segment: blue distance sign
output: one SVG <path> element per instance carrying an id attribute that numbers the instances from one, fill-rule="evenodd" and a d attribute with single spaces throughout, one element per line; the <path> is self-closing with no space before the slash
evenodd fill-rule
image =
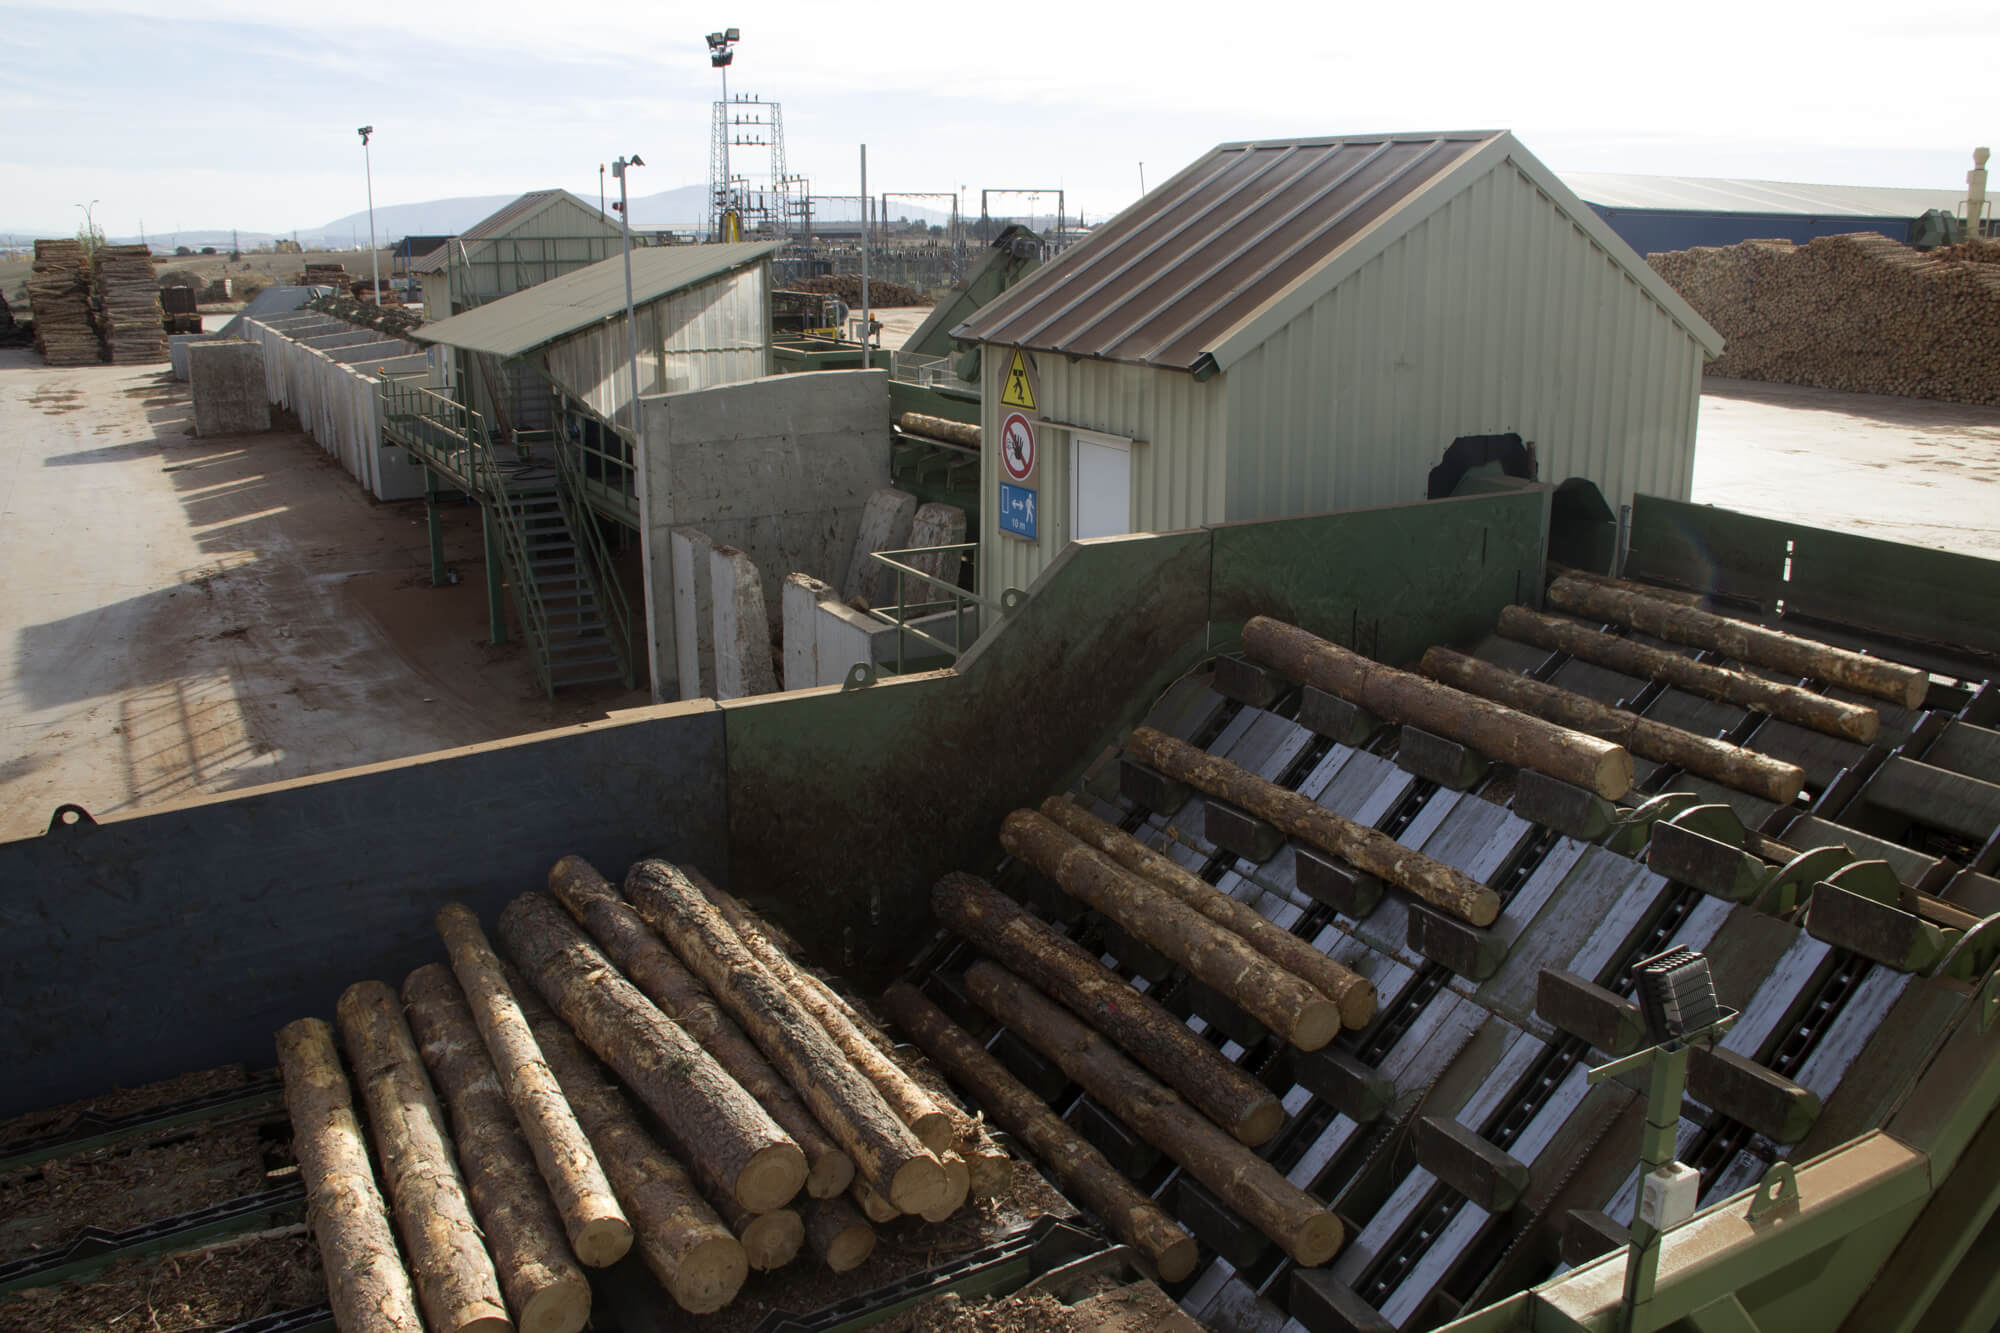
<path id="1" fill-rule="evenodd" d="M 999 488 L 999 527 L 1002 532 L 1032 541 L 1037 539 L 1037 493 L 1029 488 L 1002 482 Z"/>

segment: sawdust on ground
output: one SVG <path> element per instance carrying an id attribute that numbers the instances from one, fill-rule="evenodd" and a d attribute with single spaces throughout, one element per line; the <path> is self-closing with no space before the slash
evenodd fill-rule
<path id="1" fill-rule="evenodd" d="M 0 1306 L 0 1333 L 182 1333 L 227 1328 L 265 1315 L 315 1304 L 326 1298 L 318 1252 L 300 1225 L 171 1255 L 122 1261 L 81 1283 L 25 1290 Z"/>

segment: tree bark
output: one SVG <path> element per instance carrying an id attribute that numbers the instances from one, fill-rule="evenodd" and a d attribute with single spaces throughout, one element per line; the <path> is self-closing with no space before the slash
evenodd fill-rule
<path id="1" fill-rule="evenodd" d="M 1765 714 L 1822 733 L 1871 745 L 1879 734 L 1880 716 L 1875 709 L 1709 663 L 1602 632 L 1574 620 L 1543 614 L 1521 606 L 1509 606 L 1502 611 L 1497 630 L 1502 636 L 1568 654 L 1580 660 L 1646 679 L 1663 681 L 1694 694 Z"/>
<path id="2" fill-rule="evenodd" d="M 873 1084 L 883 1099 L 926 1147 L 939 1154 L 950 1149 L 956 1136 L 952 1118 L 925 1089 L 907 1074 L 865 1029 L 864 1021 L 818 978 L 796 965 L 778 944 L 764 925 L 735 898 L 692 872 L 686 877 L 732 928 L 747 950 L 780 984 L 790 988 L 806 1011 L 817 1021 L 851 1065 Z"/>
<path id="3" fill-rule="evenodd" d="M 1691 590 L 1666 588 L 1566 566 L 1550 560 L 1546 567 L 1550 581 L 1559 577 L 1572 577 L 1585 582 L 1629 592 L 1640 593 L 1663 601 L 1697 608 L 1703 600 L 1703 594 Z"/>
<path id="4" fill-rule="evenodd" d="M 368 981 L 350 986 L 337 1003 L 337 1018 L 349 1060 L 363 1093 L 373 1140 L 427 1325 L 438 1333 L 510 1333 L 513 1326 L 506 1313 L 495 1270 L 469 1206 L 444 1121 L 394 992 L 384 982 Z"/>
<path id="5" fill-rule="evenodd" d="M 531 892 L 515 899 L 501 914 L 499 929 L 510 955 L 554 1009 L 580 1037 L 667 1126 L 687 1152 L 695 1172 L 754 1214 L 782 1207 L 802 1188 L 807 1170 L 803 1154 L 748 1092 L 730 1078 L 702 1048 L 625 979 L 551 898 Z"/>
<path id="6" fill-rule="evenodd" d="M 564 1224 L 574 1255 L 587 1266 L 600 1267 L 617 1262 L 632 1246 L 631 1226 L 612 1191 L 604 1171 L 546 1065 L 475 913 L 460 904 L 448 904 L 436 913 L 436 925 L 446 945 L 450 961 L 505 1094 Z"/>
<path id="7" fill-rule="evenodd" d="M 1339 1006 L 1343 1027 L 1356 1031 L 1372 1020 L 1377 1006 L 1373 983 L 1327 956 L 1310 943 L 1273 923 L 1247 904 L 1234 899 L 1172 860 L 1066 798 L 1054 795 L 1042 802 L 1041 813 L 1066 831 L 1187 906 L 1239 936 L 1273 962 L 1307 982 Z"/>
<path id="8" fill-rule="evenodd" d="M 780 1075 L 641 917 L 587 861 L 566 856 L 550 870 L 549 888 L 578 921 L 584 925 L 613 962 L 652 1003 L 702 1045 L 723 1069 L 759 1102 L 804 1153 L 808 1170 L 805 1186 L 810 1197 L 825 1198 L 842 1195 L 853 1181 L 854 1167 Z"/>
<path id="9" fill-rule="evenodd" d="M 690 1174 L 649 1136 L 624 1096 L 607 1081 L 600 1066 L 560 1019 L 524 983 L 518 987 L 524 1013 L 582 1127 L 609 1170 L 615 1187 L 637 1223 L 637 1248 L 643 1263 L 682 1309 L 695 1314 L 708 1314 L 731 1303 L 747 1276 L 747 1258 L 742 1245 L 700 1195 Z"/>
<path id="10" fill-rule="evenodd" d="M 1300 1266 L 1315 1267 L 1326 1262 L 1340 1249 L 1344 1228 L 1335 1216 L 1309 1195 L 1289 1183 L 1268 1161 L 1226 1135 L 1104 1040 L 1020 979 L 989 961 L 980 961 L 965 973 L 969 993 L 978 1004 L 1059 1066 L 1091 1096 L 1149 1142 L 1170 1156 L 1233 1210 L 1288 1253 Z"/>
<path id="11" fill-rule="evenodd" d="M 904 1212 L 933 1210 L 951 1191 L 941 1164 L 887 1105 L 873 1083 L 857 1071 L 795 994 L 762 965 L 714 906 L 675 868 L 661 861 L 642 861 L 633 867 L 625 883 L 626 896 L 654 929 L 662 934 L 777 1067 L 854 1162 L 858 1177 Z"/>
<path id="12" fill-rule="evenodd" d="M 1185 905 L 1033 811 L 1017 810 L 1002 823 L 1001 844 L 1008 852 L 1037 867 L 1079 899 L 1117 922 L 1124 929 L 1158 950 L 1304 1051 L 1318 1050 L 1341 1031 L 1342 1021 L 1338 1004 L 1252 948 L 1242 938 Z"/>
<path id="13" fill-rule="evenodd" d="M 332 1027 L 321 1019 L 299 1019 L 278 1030 L 276 1044 L 295 1153 L 307 1199 L 308 1222 L 319 1249 L 335 1321 L 343 1333 L 424 1333 L 415 1293 L 396 1246 L 388 1214 L 377 1188 L 363 1132 L 354 1110 L 350 1086 L 340 1064 Z"/>
<path id="14" fill-rule="evenodd" d="M 459 986 L 448 967 L 432 963 L 411 972 L 401 994 L 420 1054 L 450 1115 L 453 1138 L 472 1209 L 491 1250 L 499 1282 L 520 1333 L 577 1333 L 588 1318 L 592 1301 L 588 1281 L 572 1255 L 563 1225 L 499 1082 Z"/>
<path id="15" fill-rule="evenodd" d="M 874 1230 L 849 1203 L 839 1199 L 813 1201 L 807 1205 L 803 1217 L 807 1242 L 816 1256 L 834 1273 L 844 1273 L 857 1267 L 873 1253 L 877 1239 Z"/>
<path id="16" fill-rule="evenodd" d="M 906 411 L 898 419 L 899 427 L 909 433 L 926 436 L 975 449 L 981 448 L 982 431 L 979 425 L 960 422 L 928 414 Z"/>
<path id="17" fill-rule="evenodd" d="M 1073 942 L 974 875 L 955 872 L 942 877 L 931 891 L 933 908 L 940 921 L 987 953 L 1060 1000 L 1239 1140 L 1253 1146 L 1265 1142 L 1281 1128 L 1286 1115 L 1276 1096 L 1251 1074 L 1232 1063 L 1149 996 L 1138 991 Z"/>
<path id="18" fill-rule="evenodd" d="M 1683 769 L 1783 805 L 1790 805 L 1804 786 L 1804 774 L 1798 766 L 1599 703 L 1582 694 L 1534 680 L 1522 674 L 1444 647 L 1431 647 L 1421 660 L 1424 672 L 1457 688 L 1492 698 L 1512 708 L 1542 716 L 1567 727 L 1618 741 L 1634 754 Z"/>
<path id="19" fill-rule="evenodd" d="M 1050 1169 L 1063 1187 L 1099 1215 L 1116 1236 L 1149 1258 L 1165 1282 L 1177 1282 L 1191 1274 L 1197 1258 L 1197 1244 L 1179 1225 L 1006 1070 L 985 1048 L 907 983 L 893 984 L 882 998 L 889 1014 L 957 1083 L 973 1093 L 989 1117 L 1028 1146 Z"/>
<path id="20" fill-rule="evenodd" d="M 1175 738 L 1142 725 L 1127 740 L 1127 749 L 1134 759 L 1207 794 L 1236 805 L 1317 848 L 1476 927 L 1490 926 L 1499 914 L 1498 894 L 1455 869 L 1403 846 L 1389 836 L 1323 808 L 1311 800 Z"/>
<path id="21" fill-rule="evenodd" d="M 1352 701 L 1393 723 L 1413 725 L 1460 742 L 1494 760 L 1584 787 L 1610 800 L 1625 794 L 1632 782 L 1631 756 L 1615 745 L 1470 696 L 1417 675 L 1380 664 L 1283 622 L 1257 615 L 1246 623 L 1241 641 L 1246 654 L 1298 680 Z"/>
<path id="22" fill-rule="evenodd" d="M 1668 641 L 1719 651 L 1730 658 L 1839 686 L 1911 708 L 1919 707 L 1928 693 L 1929 675 L 1921 670 L 1641 594 L 1566 577 L 1556 580 L 1548 590 L 1549 602 L 1565 610 L 1627 625 Z"/>

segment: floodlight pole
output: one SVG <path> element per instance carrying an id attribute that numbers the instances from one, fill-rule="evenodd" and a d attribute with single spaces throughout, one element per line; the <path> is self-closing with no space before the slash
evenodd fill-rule
<path id="1" fill-rule="evenodd" d="M 373 130 L 372 126 L 361 127 L 358 131 L 364 152 L 364 167 L 367 190 L 368 211 L 370 222 L 370 249 L 372 282 L 375 305 L 381 307 L 381 290 L 379 276 L 379 260 L 376 247 L 376 236 L 372 200 L 372 164 L 369 146 Z"/>
<path id="2" fill-rule="evenodd" d="M 869 248 L 869 224 L 870 202 L 867 183 L 867 147 L 863 143 L 860 147 L 861 243 L 861 295 L 862 317 L 861 336 L 863 369 L 871 368 L 870 330 L 871 324 Z"/>
<path id="3" fill-rule="evenodd" d="M 633 489 L 640 512 L 642 540 L 648 540 L 653 527 L 639 399 L 638 346 L 631 260 L 629 210 L 629 167 L 645 165 L 638 154 L 628 158 L 622 155 L 613 162 L 612 171 L 620 183 L 620 206 L 631 395 L 631 425 Z M 643 580 L 642 606 L 650 693 L 657 702 L 663 698 L 654 580 L 650 576 Z"/>

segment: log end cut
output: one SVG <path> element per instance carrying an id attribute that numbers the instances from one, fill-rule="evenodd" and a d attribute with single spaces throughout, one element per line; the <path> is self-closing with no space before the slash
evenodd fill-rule
<path id="1" fill-rule="evenodd" d="M 889 1184 L 888 1202 L 902 1213 L 922 1215 L 936 1211 L 951 1198 L 954 1187 L 942 1164 L 935 1156 L 925 1153 L 910 1158 L 897 1168 Z"/>
<path id="2" fill-rule="evenodd" d="M 768 1212 L 782 1207 L 793 1199 L 807 1180 L 808 1172 L 804 1154 L 794 1143 L 788 1141 L 764 1147 L 752 1155 L 738 1174 L 733 1184 L 734 1194 L 743 1207 L 754 1213 Z"/>
<path id="3" fill-rule="evenodd" d="M 947 1113 L 940 1109 L 933 1109 L 911 1118 L 908 1123 L 910 1129 L 924 1146 L 933 1152 L 941 1155 L 950 1150 L 956 1139 L 955 1126 Z"/>
<path id="4" fill-rule="evenodd" d="M 1598 795 L 1614 800 L 1625 795 L 1632 787 L 1634 776 L 1634 764 L 1630 753 L 1622 745 L 1608 750 L 1598 758 L 1593 781 L 1594 789 Z"/>
<path id="5" fill-rule="evenodd" d="M 1322 1048 L 1341 1032 L 1343 1025 L 1342 1008 L 1331 1000 L 1320 998 L 1303 1005 L 1298 1012 L 1288 1040 L 1300 1050 L 1313 1051 Z"/>
<path id="6" fill-rule="evenodd" d="M 668 1292 L 680 1307 L 691 1314 L 709 1314 L 728 1305 L 740 1290 L 748 1272 L 748 1260 L 744 1246 L 733 1236 L 721 1234 L 701 1242 L 681 1253 L 679 1266 Z"/>
<path id="7" fill-rule="evenodd" d="M 1279 1132 L 1288 1117 L 1283 1104 L 1273 1095 L 1258 1101 L 1251 1105 L 1242 1117 L 1229 1127 L 1231 1134 L 1240 1142 L 1251 1147 L 1257 1147 L 1267 1142 Z"/>
<path id="8" fill-rule="evenodd" d="M 805 1183 L 805 1191 L 810 1198 L 818 1199 L 836 1198 L 846 1193 L 855 1179 L 854 1161 L 845 1152 L 833 1151 L 821 1154 L 813 1161 Z"/>
<path id="9" fill-rule="evenodd" d="M 1162 1282 L 1169 1285 L 1183 1280 L 1191 1275 L 1198 1261 L 1199 1245 L 1192 1236 L 1184 1233 L 1156 1248 L 1152 1256 Z"/>
<path id="10" fill-rule="evenodd" d="M 1377 1011 L 1378 999 L 1373 983 L 1357 975 L 1336 998 L 1342 1025 L 1348 1030 L 1353 1031 L 1366 1027 L 1373 1019 Z"/>
<path id="11" fill-rule="evenodd" d="M 738 1238 L 744 1250 L 748 1267 L 759 1272 L 773 1271 L 789 1264 L 797 1255 L 804 1241 L 804 1223 L 799 1214 L 791 1209 L 777 1209 L 757 1216 L 742 1228 Z"/>
<path id="12" fill-rule="evenodd" d="M 452 1333 L 515 1333 L 515 1325 L 502 1308 L 488 1303 L 482 1303 L 459 1310 L 451 1326 Z"/>
<path id="13" fill-rule="evenodd" d="M 1344 1228 L 1338 1218 L 1330 1212 L 1320 1211 L 1307 1219 L 1294 1233 L 1287 1248 L 1294 1260 L 1303 1267 L 1317 1267 L 1326 1263 L 1339 1251 L 1344 1241 Z"/>
<path id="14" fill-rule="evenodd" d="M 871 1256 L 877 1242 L 876 1233 L 858 1217 L 839 1231 L 828 1241 L 823 1260 L 832 1273 L 845 1273 L 858 1267 Z"/>
<path id="15" fill-rule="evenodd" d="M 519 1311 L 518 1333 L 579 1333 L 589 1318 L 591 1306 L 591 1294 L 588 1280 L 579 1273 L 574 1272 L 538 1289 Z"/>
<path id="16" fill-rule="evenodd" d="M 1489 927 L 1497 920 L 1501 906 L 1498 894 L 1489 888 L 1482 888 L 1467 900 L 1464 907 L 1463 916 L 1468 923 L 1479 928 Z"/>
<path id="17" fill-rule="evenodd" d="M 958 1153 L 949 1153 L 941 1158 L 949 1190 L 948 1194 L 933 1208 L 920 1214 L 927 1223 L 941 1223 L 957 1212 L 964 1204 L 970 1193 L 970 1171 L 967 1163 Z"/>
<path id="18" fill-rule="evenodd" d="M 629 1221 L 621 1215 L 583 1217 L 569 1228 L 572 1247 L 578 1261 L 588 1267 L 601 1268 L 617 1263 L 630 1251 L 633 1241 L 633 1230 Z"/>

